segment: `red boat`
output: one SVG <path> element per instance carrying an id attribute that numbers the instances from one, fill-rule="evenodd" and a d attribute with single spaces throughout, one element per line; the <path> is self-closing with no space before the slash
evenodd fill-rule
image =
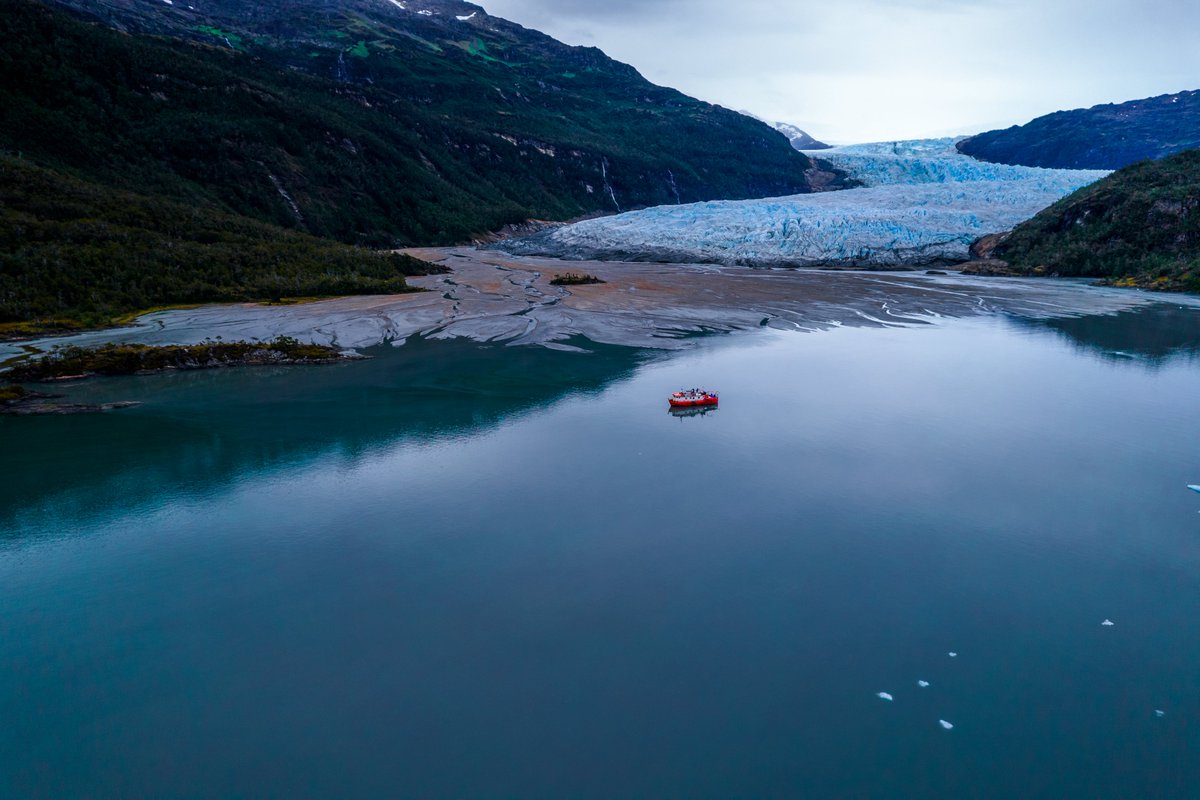
<path id="1" fill-rule="evenodd" d="M 671 407 L 678 407 L 717 406 L 719 399 L 717 394 L 701 389 L 689 389 L 675 392 L 667 399 Z"/>

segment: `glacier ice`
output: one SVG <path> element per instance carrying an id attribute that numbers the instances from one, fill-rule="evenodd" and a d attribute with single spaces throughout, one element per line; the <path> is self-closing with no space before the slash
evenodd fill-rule
<path id="1" fill-rule="evenodd" d="M 852 265 L 881 268 L 967 260 L 970 243 L 981 236 L 1012 228 L 1064 196 L 1105 176 L 1104 171 L 1054 170 L 983 163 L 955 151 L 953 138 L 839 147 L 813 154 L 844 170 L 864 185 L 858 189 L 746 201 L 718 201 L 653 208 L 575 223 L 497 246 L 519 255 L 544 255 L 572 259 L 716 263 L 772 267 Z"/>
<path id="2" fill-rule="evenodd" d="M 894 699 L 892 695 L 887 692 L 877 692 L 877 697 L 887 701 L 893 701 Z"/>

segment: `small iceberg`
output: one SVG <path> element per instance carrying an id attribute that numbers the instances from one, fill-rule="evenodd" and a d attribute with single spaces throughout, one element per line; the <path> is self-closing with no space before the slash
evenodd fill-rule
<path id="1" fill-rule="evenodd" d="M 918 680 L 918 686 L 922 688 L 928 688 L 931 684 L 927 681 L 923 680 Z"/>
<path id="2" fill-rule="evenodd" d="M 1187 488 L 1195 492 L 1200 493 L 1200 485 L 1188 485 Z"/>
<path id="3" fill-rule="evenodd" d="M 1165 711 L 1164 711 L 1160 709 L 1156 709 L 1154 713 L 1155 713 L 1155 716 L 1160 718 L 1165 716 Z"/>
<path id="4" fill-rule="evenodd" d="M 877 692 L 877 697 L 887 701 L 893 701 L 894 699 L 892 695 L 887 692 Z"/>
<path id="5" fill-rule="evenodd" d="M 958 653 L 953 651 L 948 653 L 948 656 L 952 658 L 956 658 L 958 655 Z"/>
<path id="6" fill-rule="evenodd" d="M 1115 625 L 1115 623 L 1109 619 L 1105 619 L 1101 624 L 1102 626 L 1106 626 L 1106 627 Z"/>
<path id="7" fill-rule="evenodd" d="M 945 720 L 939 720 L 939 724 L 946 730 L 950 730 L 954 728 L 953 724 Z"/>

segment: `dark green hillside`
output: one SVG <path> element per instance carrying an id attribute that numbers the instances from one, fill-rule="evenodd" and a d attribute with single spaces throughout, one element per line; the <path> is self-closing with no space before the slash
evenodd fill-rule
<path id="1" fill-rule="evenodd" d="M 346 3 L 212 0 L 203 4 L 207 16 L 162 2 L 78 3 L 81 8 L 135 33 L 123 33 L 28 0 L 0 0 L 0 148 L 103 185 L 220 209 L 341 241 L 374 246 L 449 243 L 529 217 L 565 219 L 584 213 L 668 202 L 807 191 L 809 160 L 791 150 L 783 137 L 755 121 L 648 83 L 633 70 L 591 49 L 571 48 L 460 3 L 443 3 L 435 17 L 402 10 L 384 0 Z M 455 10 L 479 15 L 466 23 L 455 19 Z"/>
<path id="2" fill-rule="evenodd" d="M 114 190 L 70 178 L 13 157 L 0 157 L 0 334 L 106 324 L 119 314 L 161 305 L 327 295 L 405 292 L 404 276 L 423 273 L 430 266 L 402 255 L 384 254 L 324 240 L 221 212 Z"/>
<path id="3" fill-rule="evenodd" d="M 963 153 L 990 162 L 1039 167 L 1077 169 L 1118 169 L 1145 159 L 1157 158 L 1200 147 L 1200 91 L 1186 91 L 1175 94 L 1054 113 L 1040 117 L 1024 125 L 980 134 L 961 141 L 957 147 Z"/>
<path id="4" fill-rule="evenodd" d="M 1126 168 L 1062 200 L 1015 229 L 994 251 L 995 257 L 1005 260 L 1015 271 L 1104 278 L 1119 284 L 1169 290 L 1200 292 L 1200 151 L 1192 150 L 1157 161 L 1146 161 Z"/>

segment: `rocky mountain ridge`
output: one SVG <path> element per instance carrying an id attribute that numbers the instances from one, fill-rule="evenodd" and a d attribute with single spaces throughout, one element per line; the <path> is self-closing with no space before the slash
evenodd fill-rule
<path id="1" fill-rule="evenodd" d="M 1200 91 L 1185 91 L 1125 103 L 1097 105 L 1091 108 L 1057 112 L 1040 117 L 1024 125 L 983 133 L 965 139 L 958 144 L 959 152 L 990 162 L 1037 167 L 1072 169 L 1118 169 L 1145 159 L 1157 159 L 1179 152 L 1200 147 Z"/>
<path id="2" fill-rule="evenodd" d="M 156 41 L 146 34 L 172 37 L 160 43 L 217 66 L 234 89 L 248 81 L 266 85 L 247 90 L 269 107 L 301 94 L 310 114 L 288 108 L 281 116 L 316 117 L 292 132 L 294 142 L 264 141 L 257 123 L 225 118 L 218 126 L 236 130 L 232 152 L 206 153 L 173 129 L 174 148 L 192 150 L 180 159 L 205 161 L 209 173 L 242 161 L 240 186 L 253 186 L 254 197 L 235 210 L 355 243 L 400 245 L 457 241 L 527 218 L 562 219 L 666 203 L 809 192 L 812 162 L 791 150 L 768 126 L 644 80 L 632 66 L 614 61 L 595 48 L 571 47 L 458 0 L 179 0 L 131 3 L 126 0 L 59 0 L 61 5 L 135 35 L 125 38 L 133 48 Z M 113 66 L 132 92 L 171 99 L 136 122 L 141 128 L 179 110 L 181 86 L 155 86 L 171 70 L 128 62 Z M 321 193 L 333 191 L 341 214 L 370 209 L 370 220 L 336 222 Z M 0 141 L 0 145 L 35 153 L 34 143 Z M 91 74 L 111 95 L 113 79 Z M 323 170 L 312 162 L 339 164 L 336 170 Z M 185 180 L 201 183 L 195 170 L 187 170 Z M 292 84 L 309 75 L 301 93 Z M 287 139 L 287 133 L 271 131 L 271 139 Z M 223 194 L 237 196 L 233 187 L 220 187 Z M 253 118 L 254 106 L 238 111 Z"/>

